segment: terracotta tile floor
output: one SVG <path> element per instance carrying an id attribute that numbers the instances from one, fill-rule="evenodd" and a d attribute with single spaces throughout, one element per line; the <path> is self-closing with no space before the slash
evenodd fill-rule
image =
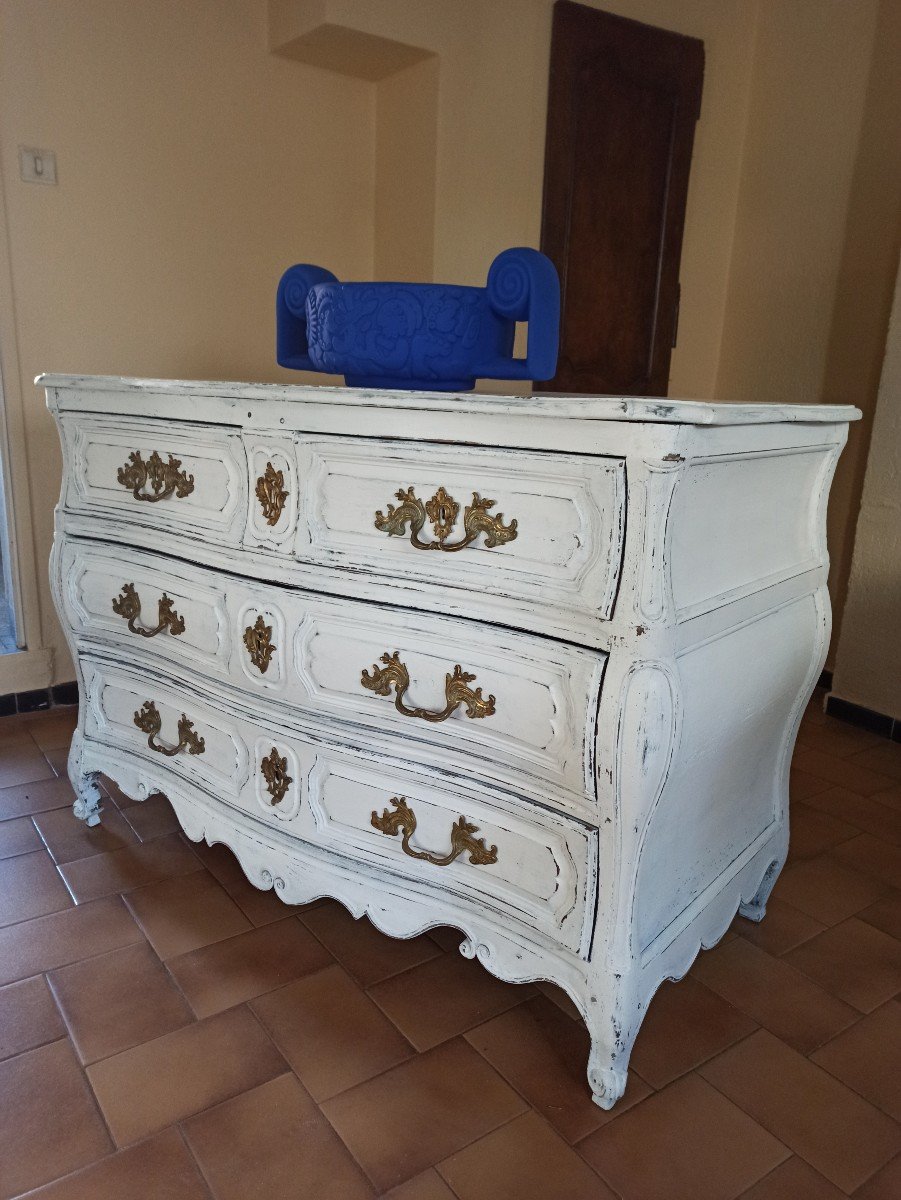
<path id="1" fill-rule="evenodd" d="M 293 909 L 249 885 L 229 851 L 189 844 L 164 797 L 133 805 L 110 783 L 102 827 L 90 830 L 72 817 L 64 757 L 75 718 L 71 710 L 0 720 L 0 1200 L 24 1195 L 59 1200 L 241 1200 L 266 1194 L 301 1200 L 739 1200 L 887 1200 L 901 1197 L 901 747 L 824 717 L 815 700 L 805 718 L 794 761 L 792 853 L 762 926 L 737 919 L 721 945 L 702 955 L 685 981 L 662 985 L 636 1044 L 626 1096 L 611 1114 L 591 1104 L 584 1076 L 588 1037 L 569 999 L 551 985 L 506 986 L 457 953 L 460 934 L 444 928 L 405 942 L 387 938 L 331 901 Z"/>

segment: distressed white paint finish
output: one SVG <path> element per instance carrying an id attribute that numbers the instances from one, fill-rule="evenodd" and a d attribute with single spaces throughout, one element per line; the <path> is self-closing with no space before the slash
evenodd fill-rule
<path id="1" fill-rule="evenodd" d="M 758 921 L 787 852 L 787 769 L 800 718 L 824 660 L 829 630 L 824 519 L 828 488 L 855 409 L 711 404 L 591 397 L 432 396 L 326 389 L 47 377 L 48 400 L 60 423 L 66 466 L 52 566 L 55 597 L 76 659 L 83 704 L 69 762 L 78 816 L 97 821 L 101 770 L 136 798 L 164 790 L 190 837 L 229 844 L 253 882 L 296 904 L 329 894 L 396 937 L 451 923 L 467 933 L 462 949 L 505 980 L 551 979 L 571 994 L 592 1035 L 588 1077 L 596 1103 L 610 1108 L 623 1092 L 629 1055 L 643 1014 L 662 980 L 682 976 L 699 950 L 719 940 L 737 911 Z M 375 512 L 411 483 L 423 501 L 443 484 L 463 506 L 476 491 L 520 523 L 517 539 L 491 551 L 481 543 L 449 556 L 376 531 Z M 459 661 L 498 702 L 495 717 L 429 723 L 411 719 L 358 683 L 385 650 L 398 650 L 411 671 L 411 703 L 441 709 L 444 676 Z M 497 863 L 474 866 L 465 854 L 447 868 L 409 857 L 369 819 L 402 794 L 418 816 L 414 846 L 446 854 L 452 822 L 463 815 L 498 852 Z M 134 501 L 114 480 L 130 448 L 176 454 L 196 477 L 193 495 L 153 505 Z M 126 581 L 135 583 L 151 624 L 164 591 L 187 622 L 184 635 L 139 638 L 112 612 L 111 601 Z M 207 743 L 202 756 L 154 754 L 131 717 L 145 700 L 155 701 L 169 745 L 183 713 Z M 268 461 L 284 474 L 289 501 L 276 526 L 263 522 L 253 487 Z M 261 615 L 278 649 L 265 675 L 249 663 L 242 632 Z M 283 798 L 273 804 L 259 765 L 275 748 L 292 778 Z"/>

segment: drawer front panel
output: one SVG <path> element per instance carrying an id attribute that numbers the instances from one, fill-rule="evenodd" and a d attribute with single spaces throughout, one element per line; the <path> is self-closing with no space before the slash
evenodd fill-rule
<path id="1" fill-rule="evenodd" d="M 377 761 L 340 745 L 311 740 L 238 710 L 230 714 L 217 702 L 187 685 L 146 673 L 138 677 L 121 667 L 85 656 L 82 660 L 89 703 L 85 723 L 85 737 L 146 760 L 162 792 L 170 775 L 200 786 L 213 797 L 295 837 L 341 855 L 452 892 L 468 902 L 538 929 L 576 953 L 586 953 L 589 900 L 595 896 L 597 861 L 596 834 L 568 818 L 485 792 L 468 780 L 442 781 L 392 760 Z M 187 746 L 171 756 L 149 747 L 147 731 L 134 724 L 150 702 L 161 720 L 157 743 L 170 751 L 179 743 L 179 722 L 187 721 L 204 748 L 193 754 Z M 389 816 L 401 807 L 415 816 L 415 826 L 392 833 Z M 454 829 L 462 823 L 463 847 L 455 854 Z"/>
<path id="2" fill-rule="evenodd" d="M 121 645 L 128 651 L 142 651 L 157 660 L 178 662 L 220 675 L 229 657 L 230 624 L 226 610 L 224 590 L 216 576 L 159 556 L 105 544 L 67 540 L 63 545 L 60 560 L 61 585 L 65 609 L 72 629 L 78 634 Z M 160 623 L 161 612 L 176 617 L 175 633 L 171 622 L 157 633 L 152 632 Z M 137 606 L 138 615 L 129 616 Z"/>
<path id="3" fill-rule="evenodd" d="M 594 812 L 596 715 L 605 662 L 604 654 L 496 627 L 266 586 L 144 552 L 71 539 L 63 545 L 60 562 L 62 594 L 70 623 L 78 638 L 115 646 L 131 659 L 188 668 L 236 688 L 253 698 L 289 704 L 293 719 L 318 729 L 337 726 L 375 751 L 490 780 L 590 819 Z M 175 634 L 169 626 L 150 638 L 166 600 L 184 627 Z M 126 593 L 140 597 L 141 616 L 129 623 L 121 610 Z"/>
<path id="4" fill-rule="evenodd" d="M 300 495 L 296 552 L 301 560 L 329 567 L 368 572 L 394 586 L 415 582 L 437 589 L 472 592 L 476 597 L 538 602 L 543 609 L 559 609 L 603 619 L 610 617 L 620 568 L 625 492 L 624 466 L 619 460 L 397 441 L 300 437 L 296 446 Z"/>
<path id="5" fill-rule="evenodd" d="M 138 753 L 151 760 L 159 761 L 184 778 L 223 798 L 234 797 L 246 783 L 250 773 L 249 756 L 245 739 L 238 730 L 238 723 L 201 700 L 196 692 L 186 685 L 177 686 L 162 682 L 145 672 L 127 671 L 83 657 L 82 664 L 88 701 L 84 727 L 85 736 L 109 745 Z M 193 753 L 186 748 L 170 755 L 148 745 L 148 732 L 136 724 L 136 717 L 151 703 L 159 718 L 159 731 L 153 739 L 156 745 L 172 751 L 179 743 L 180 723 L 184 717 L 191 723 L 191 731 L 202 744 L 202 749 Z"/>
<path id="6" fill-rule="evenodd" d="M 162 539 L 167 534 L 184 534 L 233 545 L 240 543 L 246 516 L 246 467 L 242 440 L 226 428 L 144 420 L 136 421 L 62 414 L 60 419 L 70 460 L 65 493 L 65 509 L 86 516 L 105 516 L 108 520 L 157 531 Z"/>
<path id="7" fill-rule="evenodd" d="M 321 753 L 312 772 L 297 822 L 306 838 L 341 853 L 352 853 L 367 861 L 468 894 L 481 905 L 489 904 L 559 939 L 571 950 L 582 953 L 587 894 L 594 894 L 596 866 L 595 835 L 559 817 L 533 810 L 532 814 L 502 809 L 498 804 L 431 781 L 412 772 L 378 767 Z M 413 814 L 394 833 L 399 814 Z M 453 833 L 462 818 L 466 825 L 463 835 Z"/>

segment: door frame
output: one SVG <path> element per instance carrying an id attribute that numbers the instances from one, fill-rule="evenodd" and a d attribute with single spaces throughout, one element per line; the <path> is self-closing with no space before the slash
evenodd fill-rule
<path id="1" fill-rule="evenodd" d="M 52 654 L 43 647 L 25 418 L 21 379 L 7 211 L 7 190 L 2 161 L 0 163 L 0 478 L 6 515 L 6 541 L 9 552 L 9 572 L 19 651 L 0 655 L 0 695 L 46 687 L 52 682 Z"/>

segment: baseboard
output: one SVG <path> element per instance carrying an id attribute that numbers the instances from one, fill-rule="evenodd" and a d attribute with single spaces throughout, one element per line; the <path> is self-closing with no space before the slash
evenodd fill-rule
<path id="1" fill-rule="evenodd" d="M 831 691 L 833 683 L 833 671 L 825 668 L 824 667 L 819 678 L 817 687 L 826 689 L 827 691 Z"/>
<path id="2" fill-rule="evenodd" d="M 75 681 L 46 688 L 7 694 L 0 696 L 0 717 L 44 711 L 53 707 L 77 705 L 78 701 L 78 687 Z"/>
<path id="3" fill-rule="evenodd" d="M 901 721 L 866 707 L 842 699 L 831 693 L 826 699 L 825 712 L 831 716 L 897 742 L 901 742 Z"/>

